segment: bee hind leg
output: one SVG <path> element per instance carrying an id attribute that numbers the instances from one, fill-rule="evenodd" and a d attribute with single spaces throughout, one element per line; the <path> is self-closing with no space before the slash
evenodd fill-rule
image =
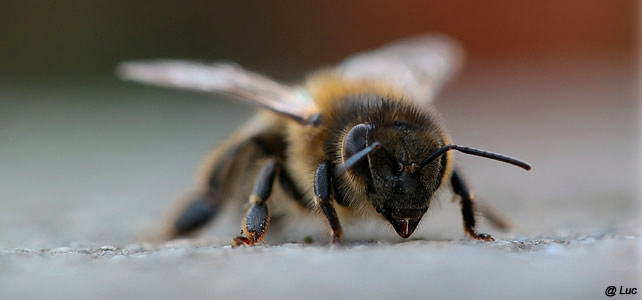
<path id="1" fill-rule="evenodd" d="M 189 199 L 190 202 L 185 206 L 180 214 L 175 219 L 169 232 L 168 238 L 174 238 L 190 234 L 201 228 L 212 220 L 216 215 L 219 209 L 219 202 L 220 194 L 215 190 L 211 190 L 205 192 L 197 193 Z"/>
<path id="2" fill-rule="evenodd" d="M 249 199 L 251 206 L 246 215 L 242 223 L 241 236 L 236 237 L 233 241 L 232 246 L 251 245 L 262 243 L 268 230 L 270 223 L 270 213 L 267 202 L 271 195 L 273 186 L 279 167 L 279 163 L 274 159 L 270 159 L 264 164 L 257 177 L 254 185 L 253 192 Z"/>
<path id="3" fill-rule="evenodd" d="M 475 204 L 472 193 L 465 182 L 458 170 L 454 170 L 451 179 L 451 183 L 454 193 L 460 196 L 461 198 L 460 202 L 464 225 L 464 231 L 471 237 L 478 240 L 490 241 L 494 241 L 494 238 L 490 235 L 486 233 L 478 233 L 475 228 L 476 227 L 475 210 Z"/>
<path id="4" fill-rule="evenodd" d="M 235 176 L 232 169 L 235 163 L 240 157 L 239 153 L 249 145 L 252 140 L 248 140 L 248 142 L 234 143 L 214 153 L 210 168 L 207 172 L 206 180 L 201 188 L 190 196 L 179 203 L 170 216 L 161 238 L 163 240 L 173 239 L 192 234 L 209 223 L 215 218 L 225 199 L 226 187 L 233 181 Z"/>

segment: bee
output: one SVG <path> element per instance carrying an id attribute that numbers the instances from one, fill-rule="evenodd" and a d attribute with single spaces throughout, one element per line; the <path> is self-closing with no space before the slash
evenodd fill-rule
<path id="1" fill-rule="evenodd" d="M 355 216 L 384 219 L 402 239 L 410 237 L 429 208 L 436 192 L 448 185 L 459 198 L 465 233 L 473 239 L 489 241 L 493 236 L 476 231 L 476 202 L 459 169 L 454 166 L 453 150 L 510 164 L 529 170 L 530 165 L 520 160 L 499 154 L 454 144 L 441 123 L 439 115 L 431 106 L 435 93 L 459 70 L 463 55 L 457 43 L 447 37 L 435 34 L 425 34 L 396 41 L 376 49 L 353 55 L 336 66 L 312 73 L 299 85 L 284 84 L 231 63 L 221 62 L 210 63 L 174 60 L 155 60 L 126 62 L 119 66 L 118 73 L 124 79 L 168 87 L 207 92 L 224 93 L 263 108 L 253 119 L 215 150 L 208 162 L 203 183 L 169 222 L 166 237 L 174 238 L 190 234 L 212 220 L 224 202 L 237 192 L 250 203 L 242 223 L 241 235 L 233 239 L 233 246 L 263 243 L 275 211 L 301 209 L 321 213 L 327 221 L 331 244 L 341 243 L 343 233 L 340 219 Z M 248 166 L 260 164 L 257 172 L 246 172 Z M 253 186 L 242 190 L 240 182 L 253 182 Z M 277 184 L 282 192 L 275 196 L 273 190 Z"/>

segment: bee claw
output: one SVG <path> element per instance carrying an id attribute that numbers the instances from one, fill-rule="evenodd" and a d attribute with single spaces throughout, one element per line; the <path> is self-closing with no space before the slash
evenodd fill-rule
<path id="1" fill-rule="evenodd" d="M 474 233 L 472 236 L 474 239 L 486 241 L 495 241 L 495 240 L 490 234 L 484 233 Z"/>
<path id="2" fill-rule="evenodd" d="M 253 245 L 252 241 L 246 237 L 242 236 L 238 236 L 232 240 L 232 248 L 236 248 L 240 246 L 249 246 Z"/>

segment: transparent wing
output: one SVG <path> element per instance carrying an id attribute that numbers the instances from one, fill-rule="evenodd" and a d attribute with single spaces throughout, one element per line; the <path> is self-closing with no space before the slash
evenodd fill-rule
<path id="1" fill-rule="evenodd" d="M 368 79 L 386 82 L 402 89 L 405 94 L 421 105 L 426 105 L 432 101 L 437 91 L 452 77 L 456 74 L 463 62 L 463 52 L 456 42 L 445 36 L 433 34 L 427 34 L 403 39 L 383 46 L 374 50 L 358 53 L 346 59 L 337 67 L 337 71 L 350 79 Z"/>
<path id="2" fill-rule="evenodd" d="M 142 61 L 125 62 L 119 65 L 117 71 L 120 77 L 124 79 L 160 86 L 207 92 L 220 92 L 236 96 L 245 101 L 277 112 L 303 123 L 307 122 L 308 118 L 316 111 L 313 102 L 297 89 L 277 82 L 262 75 L 247 70 L 235 64 L 218 62 L 206 63 L 193 61 L 171 60 L 148 60 Z"/>

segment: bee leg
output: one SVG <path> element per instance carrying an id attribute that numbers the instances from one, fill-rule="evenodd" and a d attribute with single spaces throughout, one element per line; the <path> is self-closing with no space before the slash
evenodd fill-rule
<path id="1" fill-rule="evenodd" d="M 223 188 L 226 184 L 228 178 L 230 166 L 237 155 L 237 153 L 245 144 L 234 145 L 234 146 L 224 151 L 220 158 L 217 159 L 213 165 L 212 169 L 209 173 L 209 177 L 204 187 L 185 200 L 180 202 L 175 212 L 170 217 L 169 224 L 162 234 L 161 239 L 166 240 L 173 239 L 191 234 L 195 232 L 213 220 L 219 210 L 222 201 L 224 197 L 223 192 Z"/>
<path id="2" fill-rule="evenodd" d="M 199 193 L 192 197 L 186 207 L 182 211 L 180 215 L 175 220 L 170 233 L 166 238 L 174 238 L 192 233 L 212 220 L 215 216 L 219 207 L 219 201 L 220 196 L 217 190 L 210 190 L 205 192 Z"/>
<path id="3" fill-rule="evenodd" d="M 314 179 L 314 183 L 315 203 L 321 208 L 327 219 L 331 228 L 331 244 L 340 244 L 342 240 L 343 234 L 341 226 L 332 202 L 331 189 L 332 180 L 331 169 L 332 165 L 328 161 L 324 161 L 317 168 Z"/>
<path id="4" fill-rule="evenodd" d="M 473 199 L 473 195 L 458 170 L 454 170 L 451 179 L 451 183 L 454 193 L 461 197 L 460 201 L 463 218 L 465 232 L 470 236 L 475 239 L 487 241 L 494 241 L 494 238 L 490 235 L 486 233 L 478 233 L 475 228 L 476 224 L 475 215 L 475 203 Z"/>
<path id="5" fill-rule="evenodd" d="M 260 171 L 256 179 L 252 194 L 249 199 L 251 206 L 246 215 L 242 223 L 242 232 L 243 236 L 236 237 L 232 244 L 234 247 L 242 245 L 253 245 L 262 243 L 267 232 L 270 222 L 270 212 L 266 202 L 269 198 L 272 192 L 273 185 L 279 165 L 275 159 L 270 159 L 265 164 Z"/>

